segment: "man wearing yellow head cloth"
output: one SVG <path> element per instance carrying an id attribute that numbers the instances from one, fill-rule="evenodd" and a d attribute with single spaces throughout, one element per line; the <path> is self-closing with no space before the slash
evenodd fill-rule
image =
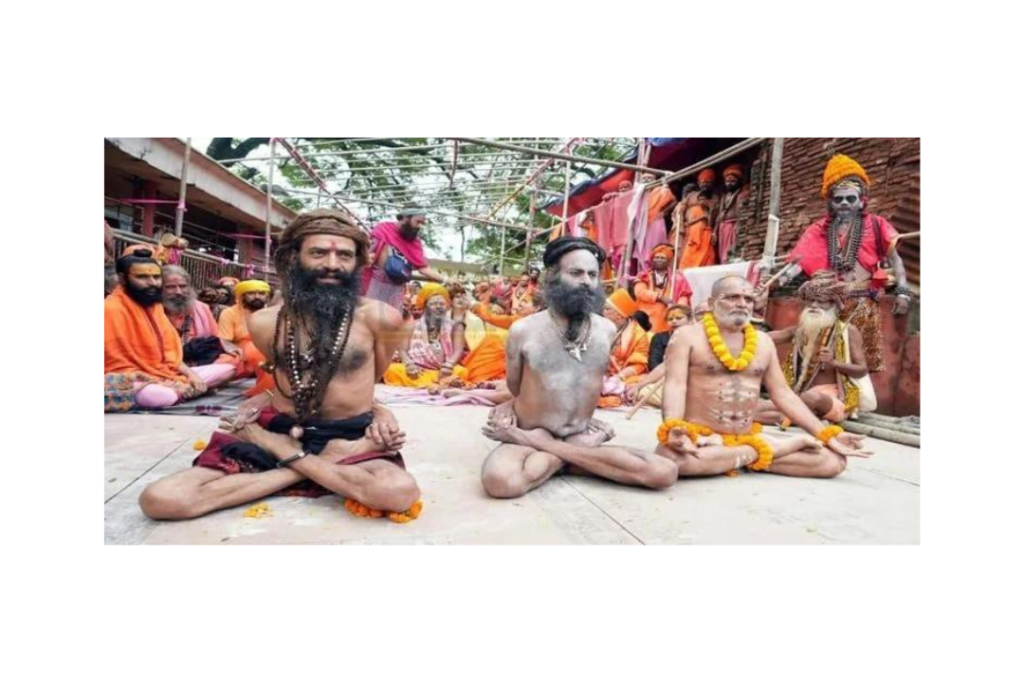
<path id="1" fill-rule="evenodd" d="M 848 300 L 840 314 L 842 320 L 857 327 L 864 336 L 865 353 L 870 372 L 884 370 L 883 341 L 877 300 L 888 284 L 888 274 L 882 269 L 885 261 L 891 262 L 895 276 L 897 300 L 893 310 L 896 315 L 905 314 L 909 308 L 910 295 L 903 263 L 893 245 L 898 232 L 886 219 L 867 211 L 870 179 L 865 170 L 853 159 L 844 155 L 836 155 L 830 159 L 824 173 L 821 190 L 822 198 L 828 200 L 828 214 L 807 228 L 789 255 L 790 264 L 779 279 L 780 287 L 802 272 L 809 278 L 824 270 L 834 271 L 848 287 Z"/>
<path id="2" fill-rule="evenodd" d="M 242 351 L 242 360 L 237 377 L 249 377 L 255 375 L 260 366 L 266 359 L 253 343 L 247 324 L 251 315 L 267 306 L 270 296 L 270 286 L 266 282 L 258 280 L 247 280 L 238 283 L 234 289 L 235 305 L 223 312 L 218 320 L 218 337 L 235 345 Z"/>
<path id="3" fill-rule="evenodd" d="M 401 363 L 391 363 L 383 377 L 383 382 L 388 385 L 415 388 L 428 388 L 451 376 L 464 380 L 468 375 L 466 368 L 458 364 L 466 347 L 463 327 L 454 325 L 449 313 L 451 306 L 451 296 L 445 287 L 437 283 L 426 283 L 417 295 L 416 306 L 425 312 L 417 321 L 407 348 L 400 351 Z"/>
<path id="4" fill-rule="evenodd" d="M 670 329 L 666 317 L 668 307 L 678 302 L 689 304 L 692 291 L 684 275 L 678 269 L 670 278 L 669 271 L 673 261 L 674 249 L 669 245 L 664 244 L 656 246 L 652 252 L 652 269 L 640 275 L 635 284 L 635 290 L 638 308 L 647 314 L 651 322 L 652 332 L 656 334 Z"/>
<path id="5" fill-rule="evenodd" d="M 612 343 L 610 357 L 601 398 L 598 403 L 598 407 L 615 407 L 623 404 L 622 398 L 627 384 L 638 382 L 647 371 L 649 360 L 650 339 L 645 331 L 632 317 L 638 310 L 637 304 L 625 289 L 618 289 L 606 299 L 603 315 L 616 326 L 617 331 Z"/>

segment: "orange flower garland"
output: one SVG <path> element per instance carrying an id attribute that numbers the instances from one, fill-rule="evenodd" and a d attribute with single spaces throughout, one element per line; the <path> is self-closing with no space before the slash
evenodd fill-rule
<path id="1" fill-rule="evenodd" d="M 747 468 L 757 471 L 762 471 L 768 468 L 772 464 L 773 458 L 773 451 L 767 442 L 759 434 L 761 425 L 755 422 L 756 431 L 752 429 L 751 433 L 746 435 L 724 435 L 723 438 L 725 446 L 733 446 L 748 445 L 754 448 L 758 456 L 757 460 L 750 464 Z"/>
<path id="2" fill-rule="evenodd" d="M 738 359 L 732 356 L 722 336 L 719 328 L 712 314 L 707 312 L 702 320 L 708 340 L 712 350 L 723 365 L 732 372 L 737 372 L 746 368 L 755 356 L 757 345 L 757 333 L 754 327 L 749 323 L 743 328 L 743 332 L 745 341 L 743 350 Z"/>
<path id="3" fill-rule="evenodd" d="M 824 444 L 826 444 L 834 437 L 844 432 L 843 428 L 837 425 L 832 425 L 824 429 L 817 435 L 817 439 Z"/>
<path id="4" fill-rule="evenodd" d="M 353 499 L 346 499 L 344 505 L 345 509 L 356 517 L 379 518 L 386 515 L 388 519 L 395 523 L 405 524 L 419 517 L 423 506 L 422 501 L 417 501 L 407 510 L 403 512 L 385 511 L 370 508 L 359 502 Z"/>
<path id="5" fill-rule="evenodd" d="M 664 444 L 667 443 L 671 430 L 681 428 L 686 430 L 690 439 L 696 444 L 697 436 L 709 436 L 715 433 L 710 428 L 683 420 L 677 419 L 670 419 L 662 423 L 657 430 L 657 437 L 660 443 Z"/>
<path id="6" fill-rule="evenodd" d="M 751 425 L 750 431 L 746 434 L 740 435 L 722 434 L 723 444 L 730 447 L 748 445 L 757 450 L 758 458 L 747 468 L 759 471 L 767 469 L 773 462 L 773 452 L 769 444 L 760 435 L 763 426 L 756 422 Z M 689 438 L 696 444 L 698 436 L 710 436 L 716 433 L 711 428 L 679 419 L 669 419 L 660 425 L 657 432 L 659 443 L 666 444 L 672 429 L 681 428 L 687 431 Z M 727 476 L 737 476 L 731 472 L 726 472 Z"/>

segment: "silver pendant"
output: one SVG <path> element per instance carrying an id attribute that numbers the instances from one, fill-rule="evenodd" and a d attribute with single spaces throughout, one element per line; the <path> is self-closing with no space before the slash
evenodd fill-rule
<path id="1" fill-rule="evenodd" d="M 580 350 L 578 347 L 574 347 L 569 350 L 569 354 L 579 362 L 582 362 L 582 359 Z"/>
<path id="2" fill-rule="evenodd" d="M 301 439 L 304 433 L 303 427 L 296 425 L 289 430 L 289 435 L 293 438 L 297 440 Z"/>

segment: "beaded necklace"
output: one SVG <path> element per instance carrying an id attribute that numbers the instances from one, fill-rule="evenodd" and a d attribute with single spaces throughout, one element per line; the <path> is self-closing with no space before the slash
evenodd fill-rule
<path id="1" fill-rule="evenodd" d="M 834 219 L 830 224 L 828 230 L 828 255 L 830 268 L 839 273 L 844 273 L 852 270 L 855 266 L 857 256 L 860 248 L 863 235 L 862 228 L 862 215 L 858 212 L 854 217 L 853 223 L 849 231 L 844 247 L 840 250 L 838 222 Z"/>
<path id="2" fill-rule="evenodd" d="M 292 391 L 290 396 L 282 387 L 278 387 L 284 397 L 291 400 L 295 407 L 297 421 L 301 423 L 317 414 L 328 382 L 335 372 L 347 345 L 350 332 L 353 309 L 350 305 L 342 315 L 335 336 L 334 343 L 326 357 L 318 357 L 318 348 L 312 345 L 305 353 L 301 349 L 301 342 L 291 315 L 286 314 L 282 309 L 278 316 L 275 337 L 275 366 L 280 365 L 289 379 Z M 283 330 L 285 340 L 283 357 L 278 357 L 278 341 Z M 293 430 L 292 437 L 301 438 L 301 426 Z M 306 335 L 312 340 L 312 335 Z"/>

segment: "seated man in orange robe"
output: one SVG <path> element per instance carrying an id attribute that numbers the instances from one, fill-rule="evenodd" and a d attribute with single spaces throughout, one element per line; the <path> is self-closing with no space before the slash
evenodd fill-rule
<path id="1" fill-rule="evenodd" d="M 240 348 L 242 352 L 242 360 L 236 378 L 255 376 L 266 359 L 253 342 L 247 326 L 248 319 L 255 312 L 267 306 L 270 296 L 270 287 L 268 283 L 258 280 L 246 280 L 237 284 L 234 291 L 235 305 L 223 312 L 218 320 L 218 337 Z"/>
<path id="2" fill-rule="evenodd" d="M 666 316 L 667 309 L 673 304 L 681 302 L 689 305 L 692 291 L 683 273 L 677 270 L 670 278 L 669 273 L 674 257 L 674 250 L 670 245 L 664 244 L 656 246 L 652 252 L 652 269 L 641 274 L 637 280 L 634 289 L 639 309 L 647 314 L 651 322 L 653 333 L 657 334 L 670 329 Z"/>
<path id="3" fill-rule="evenodd" d="M 119 284 L 104 302 L 104 338 L 105 412 L 124 412 L 136 407 L 147 409 L 165 408 L 205 393 L 218 372 L 216 364 L 192 369 L 183 362 L 183 348 L 180 338 L 164 312 L 162 302 L 162 278 L 160 266 L 148 250 L 140 249 L 121 257 L 116 263 Z"/>
<path id="4" fill-rule="evenodd" d="M 606 373 L 602 396 L 598 402 L 598 407 L 604 408 L 622 406 L 627 384 L 638 382 L 647 371 L 649 356 L 650 340 L 646 333 L 632 317 L 637 311 L 637 304 L 624 289 L 618 289 L 609 296 L 605 303 L 604 316 L 613 322 L 618 329 L 612 345 L 608 369 Z"/>

